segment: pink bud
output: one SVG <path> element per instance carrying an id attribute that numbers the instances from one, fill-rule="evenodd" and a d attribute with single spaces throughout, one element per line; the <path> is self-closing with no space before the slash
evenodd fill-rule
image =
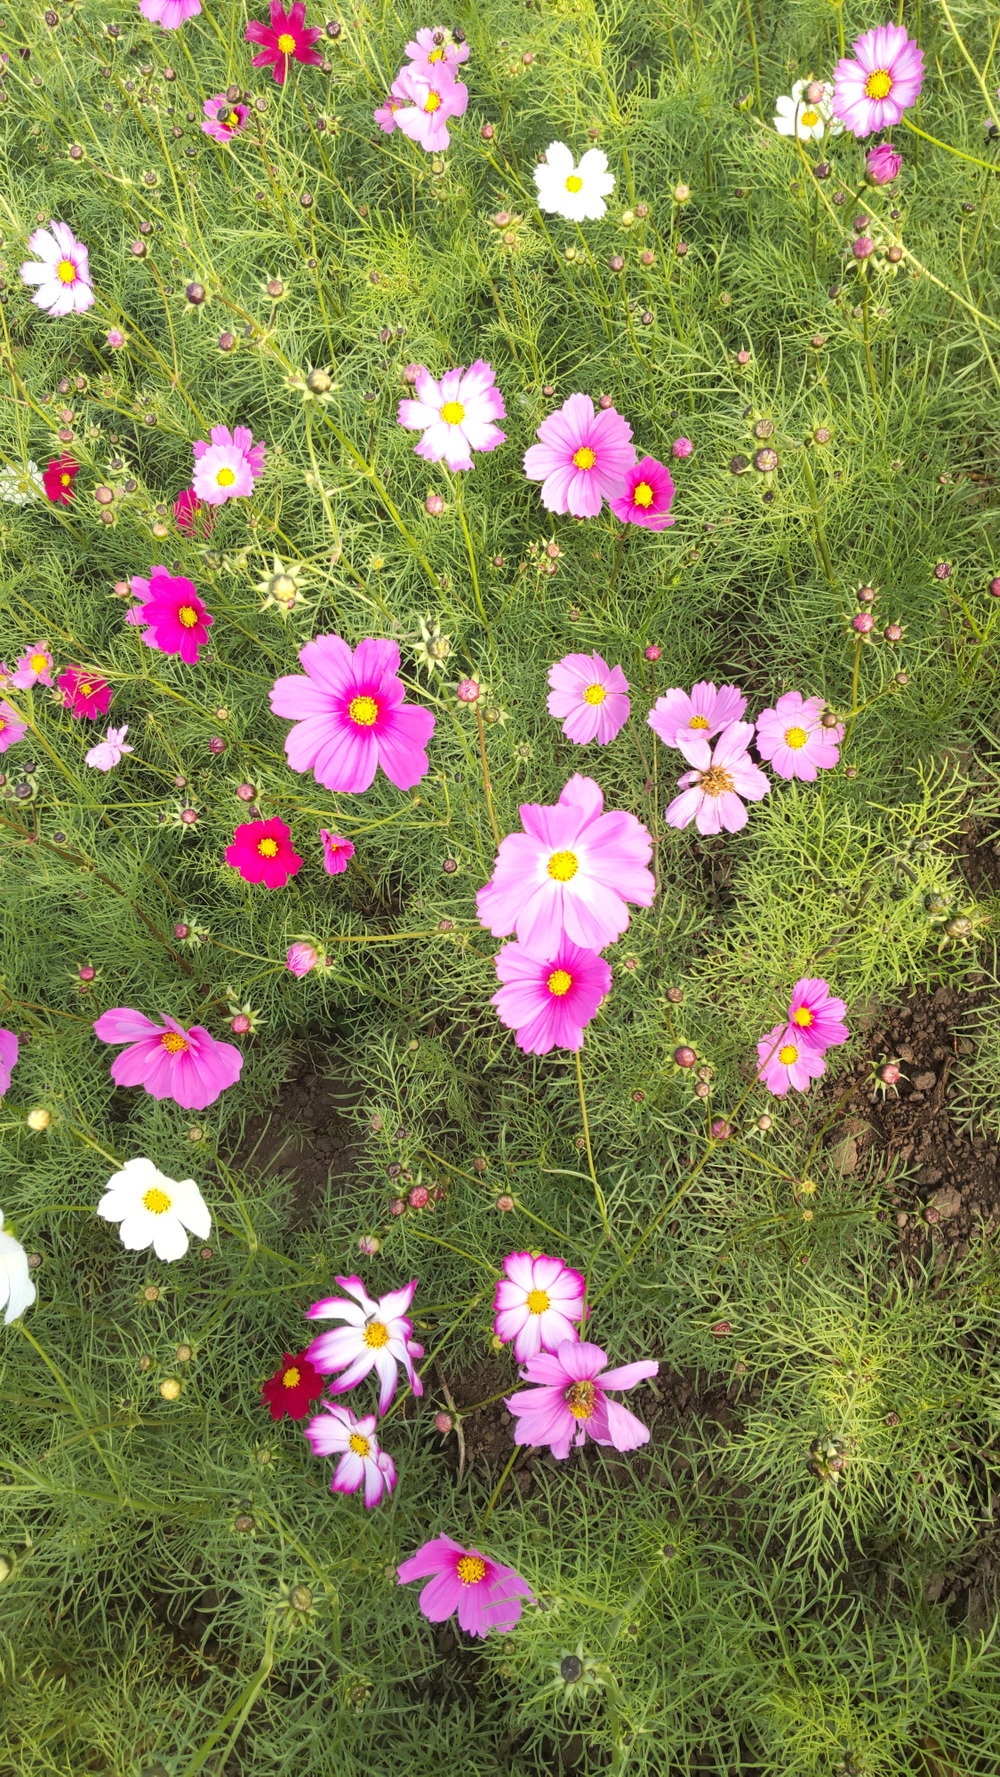
<path id="1" fill-rule="evenodd" d="M 655 662 L 661 657 L 661 650 L 657 645 L 651 644 L 645 650 L 645 657 L 648 661 Z"/>
<path id="2" fill-rule="evenodd" d="M 687 1045 L 683 1045 L 674 1050 L 674 1060 L 676 1065 L 683 1068 L 689 1068 L 695 1065 L 697 1058 L 695 1050 Z"/>
<path id="3" fill-rule="evenodd" d="M 475 680 L 466 678 L 461 680 L 457 689 L 457 694 L 460 701 L 469 704 L 475 703 L 479 699 L 480 693 L 480 687 Z"/>
<path id="4" fill-rule="evenodd" d="M 717 1140 L 725 1140 L 730 1138 L 733 1132 L 731 1124 L 723 1118 L 717 1118 L 712 1120 L 710 1131 L 712 1137 Z"/>
<path id="5" fill-rule="evenodd" d="M 224 739 L 215 735 L 210 739 L 208 744 L 210 753 L 217 755 L 221 754 L 225 751 L 226 743 Z"/>
<path id="6" fill-rule="evenodd" d="M 177 940 L 184 941 L 190 934 L 190 929 L 188 925 L 183 923 L 177 923 L 174 928 L 174 935 Z"/>
<path id="7" fill-rule="evenodd" d="M 423 369 L 421 365 L 414 363 L 410 363 L 405 368 L 403 374 L 404 381 L 411 386 L 415 385 Z"/>
<path id="8" fill-rule="evenodd" d="M 363 1235 L 358 1238 L 358 1251 L 365 1256 L 376 1256 L 381 1249 L 381 1242 L 376 1236 Z"/>
<path id="9" fill-rule="evenodd" d="M 182 824 L 186 826 L 193 826 L 197 821 L 197 812 L 191 808 L 186 808 L 181 811 L 180 819 Z"/>
<path id="10" fill-rule="evenodd" d="M 248 802 L 253 801 L 256 792 L 254 786 L 248 783 L 243 783 L 238 786 L 236 793 L 239 799 Z"/>
<path id="11" fill-rule="evenodd" d="M 433 516 L 439 516 L 444 510 L 445 506 L 445 502 L 442 496 L 435 493 L 428 495 L 425 501 L 425 506 L 428 513 Z"/>
<path id="12" fill-rule="evenodd" d="M 443 1436 L 448 1434 L 453 1429 L 453 1422 L 451 1417 L 448 1413 L 440 1412 L 435 1415 L 435 1425 L 438 1432 Z"/>
<path id="13" fill-rule="evenodd" d="M 513 1210 L 515 1206 L 514 1200 L 511 1196 L 504 1194 L 499 1197 L 496 1201 L 496 1208 L 502 1212 L 509 1212 Z"/>
<path id="14" fill-rule="evenodd" d="M 411 1207 L 415 1209 L 424 1209 L 430 1200 L 430 1191 L 422 1185 L 413 1187 L 408 1195 L 408 1200 Z"/>
<path id="15" fill-rule="evenodd" d="M 672 444 L 672 454 L 675 459 L 683 459 L 689 457 L 693 451 L 693 444 L 691 440 L 685 437 L 680 437 Z"/>
<path id="16" fill-rule="evenodd" d="M 858 634 L 865 635 L 871 633 L 875 625 L 875 617 L 869 612 L 859 612 L 852 620 L 852 627 Z"/>
<path id="17" fill-rule="evenodd" d="M 287 968 L 297 977 L 302 977 L 312 970 L 319 961 L 319 954 L 312 945 L 302 942 L 295 942 L 289 948 L 287 954 Z"/>
<path id="18" fill-rule="evenodd" d="M 94 968 L 88 965 L 79 966 L 78 974 L 81 981 L 90 982 L 94 980 L 96 976 L 96 972 Z"/>
<path id="19" fill-rule="evenodd" d="M 879 1069 L 879 1077 L 882 1082 L 887 1085 L 896 1085 L 901 1077 L 901 1069 L 894 1063 L 887 1063 Z"/>
<path id="20" fill-rule="evenodd" d="M 731 1323 L 725 1320 L 720 1320 L 712 1325 L 711 1330 L 712 1334 L 717 1337 L 727 1337 L 731 1332 Z"/>
<path id="21" fill-rule="evenodd" d="M 407 1206 L 405 1199 L 401 1198 L 397 1198 L 390 1203 L 389 1210 L 392 1215 L 397 1217 L 401 1216 L 405 1213 Z"/>
<path id="22" fill-rule="evenodd" d="M 856 259 L 860 261 L 865 260 L 874 252 L 875 244 L 871 237 L 862 235 L 853 242 L 853 253 Z"/>
<path id="23" fill-rule="evenodd" d="M 234 1034 L 241 1035 L 246 1034 L 250 1031 L 251 1025 L 251 1019 L 245 1014 L 240 1013 L 234 1016 L 230 1022 L 230 1028 Z"/>

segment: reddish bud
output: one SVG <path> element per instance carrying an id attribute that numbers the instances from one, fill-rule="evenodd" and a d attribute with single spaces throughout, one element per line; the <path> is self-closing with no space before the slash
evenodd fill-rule
<path id="1" fill-rule="evenodd" d="M 694 1049 L 687 1045 L 682 1045 L 674 1050 L 674 1060 L 676 1065 L 682 1068 L 689 1068 L 695 1065 L 697 1059 L 697 1055 Z"/>
<path id="2" fill-rule="evenodd" d="M 250 1018 L 245 1014 L 240 1013 L 234 1016 L 230 1022 L 230 1028 L 234 1034 L 241 1035 L 247 1034 L 250 1030 L 251 1024 Z"/>

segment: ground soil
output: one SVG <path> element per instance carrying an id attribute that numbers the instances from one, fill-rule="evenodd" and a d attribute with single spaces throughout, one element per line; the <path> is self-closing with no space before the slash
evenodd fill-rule
<path id="1" fill-rule="evenodd" d="M 289 1229 L 302 1231 L 313 1226 L 331 1181 L 345 1189 L 357 1159 L 357 1128 L 350 1118 L 353 1099 L 350 1083 L 337 1074 L 335 1058 L 319 1047 L 303 1045 L 290 1077 L 281 1088 L 275 1105 L 248 1118 L 233 1164 L 262 1176 L 287 1179 L 289 1190 Z"/>

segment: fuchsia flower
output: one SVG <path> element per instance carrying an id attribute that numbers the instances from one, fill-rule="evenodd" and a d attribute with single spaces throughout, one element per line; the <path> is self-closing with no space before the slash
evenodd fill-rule
<path id="1" fill-rule="evenodd" d="M 659 532 L 676 521 L 669 514 L 674 492 L 674 482 L 666 466 L 649 456 L 645 456 L 626 472 L 624 493 L 609 499 L 610 508 L 620 520 Z"/>
<path id="2" fill-rule="evenodd" d="M 541 1351 L 556 1352 L 562 1343 L 578 1339 L 577 1325 L 584 1314 L 586 1285 L 582 1274 L 566 1266 L 560 1258 L 514 1251 L 503 1260 L 504 1275 L 497 1283 L 495 1301 L 495 1336 L 505 1343 L 513 1342 L 515 1359 L 522 1364 Z"/>
<path id="3" fill-rule="evenodd" d="M 62 453 L 59 459 L 50 461 L 42 476 L 43 486 L 48 500 L 55 504 L 68 504 L 75 498 L 74 481 L 80 467 L 67 453 Z"/>
<path id="4" fill-rule="evenodd" d="M 190 19 L 199 16 L 201 12 L 201 0 L 139 0 L 139 12 L 150 22 L 157 22 L 166 30 L 177 29 Z"/>
<path id="5" fill-rule="evenodd" d="M 184 489 L 178 495 L 174 504 L 174 517 L 178 530 L 188 536 L 201 534 L 207 537 L 214 525 L 214 514 L 211 505 L 205 503 L 196 496 L 193 489 Z"/>
<path id="6" fill-rule="evenodd" d="M 419 1601 L 420 1612 L 431 1622 L 441 1622 L 457 1612 L 460 1628 L 482 1639 L 493 1629 L 502 1634 L 514 1629 L 522 1614 L 522 1599 L 535 1602 L 530 1587 L 512 1568 L 496 1562 L 474 1549 L 467 1549 L 444 1534 L 425 1543 L 397 1568 L 397 1581 L 402 1585 L 421 1578 L 431 1581 L 422 1590 Z"/>
<path id="7" fill-rule="evenodd" d="M 103 1013 L 94 1024 L 95 1035 L 105 1043 L 130 1045 L 112 1062 L 111 1075 L 118 1086 L 141 1086 L 157 1100 L 170 1099 L 187 1109 L 205 1109 L 238 1080 L 244 1059 L 236 1046 L 215 1040 L 202 1026 L 186 1028 L 167 1016 L 160 1026 L 134 1009 L 115 1007 Z"/>
<path id="8" fill-rule="evenodd" d="M 551 688 L 547 700 L 548 713 L 563 722 L 563 734 L 578 745 L 596 740 L 602 746 L 612 741 L 628 719 L 630 711 L 629 686 L 620 666 L 610 667 L 596 651 L 592 655 L 569 654 L 549 668 L 548 681 Z"/>
<path id="9" fill-rule="evenodd" d="M 337 834 L 330 834 L 326 829 L 320 829 L 320 835 L 324 851 L 324 868 L 328 874 L 334 875 L 346 872 L 347 865 L 355 850 L 353 843 Z"/>
<path id="10" fill-rule="evenodd" d="M 528 1361 L 522 1371 L 523 1380 L 540 1386 L 522 1390 L 507 1398 L 505 1404 L 517 1419 L 515 1443 L 523 1445 L 548 1445 L 557 1459 L 567 1458 L 572 1445 L 579 1447 L 589 1437 L 599 1444 L 626 1452 L 649 1442 L 650 1431 L 628 1410 L 607 1398 L 606 1389 L 629 1390 L 641 1381 L 656 1375 L 660 1366 L 656 1360 L 645 1360 L 608 1370 L 606 1353 L 595 1344 L 567 1339 L 554 1354 L 543 1352 Z"/>
<path id="11" fill-rule="evenodd" d="M 451 142 L 447 125 L 450 118 L 464 116 L 468 101 L 468 88 L 456 80 L 451 68 L 445 63 L 425 76 L 420 76 L 409 66 L 403 67 L 391 87 L 389 105 L 393 99 L 403 101 L 392 108 L 395 127 L 428 153 L 439 154 L 445 151 Z"/>
<path id="12" fill-rule="evenodd" d="M 233 841 L 225 850 L 225 861 L 238 871 L 244 880 L 253 884 L 262 883 L 269 889 L 285 886 L 289 878 L 297 873 L 303 861 L 291 844 L 289 828 L 279 817 L 239 824 L 235 829 Z"/>
<path id="13" fill-rule="evenodd" d="M 622 496 L 627 472 L 637 459 L 630 426 L 613 407 L 595 413 L 591 397 L 578 393 L 569 397 L 558 411 L 548 416 L 537 429 L 538 443 L 528 448 L 524 458 L 524 470 L 529 480 L 542 481 L 541 500 L 547 510 L 583 518 L 598 516 L 603 500 Z"/>
<path id="14" fill-rule="evenodd" d="M 86 718 L 93 721 L 107 712 L 111 701 L 111 687 L 99 675 L 88 673 L 83 667 L 70 665 L 57 679 L 57 687 L 63 694 L 63 707 L 68 708 L 75 719 Z"/>
<path id="15" fill-rule="evenodd" d="M 828 984 L 822 978 L 802 978 L 795 984 L 788 1011 L 788 1028 L 796 1037 L 820 1050 L 847 1042 L 850 1032 L 843 1021 L 846 1010 L 845 1001 L 831 994 Z"/>
<path id="16" fill-rule="evenodd" d="M 8 748 L 19 743 L 27 731 L 27 725 L 22 721 L 17 712 L 5 699 L 0 704 L 0 754 L 6 752 Z"/>
<path id="17" fill-rule="evenodd" d="M 868 150 L 866 156 L 866 176 L 870 183 L 881 186 L 891 184 L 898 176 L 903 164 L 903 156 L 889 143 L 883 143 Z"/>
<path id="18" fill-rule="evenodd" d="M 826 1070 L 823 1052 L 802 1038 L 788 1026 L 777 1025 L 757 1045 L 758 1058 L 761 1064 L 758 1075 L 774 1096 L 785 1096 L 790 1086 L 799 1091 L 807 1089 L 812 1079 L 822 1076 Z"/>
<path id="19" fill-rule="evenodd" d="M 665 812 L 667 823 L 682 829 L 694 820 L 700 834 L 739 831 L 747 822 L 747 812 L 741 797 L 757 801 L 769 793 L 769 781 L 751 759 L 747 750 L 754 731 L 753 723 L 734 722 L 724 729 L 713 749 L 702 736 L 679 735 L 677 745 L 694 768 L 676 780 L 683 793 L 672 801 Z"/>
<path id="20" fill-rule="evenodd" d="M 672 688 L 659 698 L 647 719 L 648 724 L 668 747 L 678 747 L 680 735 L 698 735 L 707 740 L 724 728 L 742 719 L 747 700 L 735 686 L 724 685 L 717 689 L 714 683 L 702 681 L 695 685 L 689 695 L 680 688 Z"/>
<path id="21" fill-rule="evenodd" d="M 297 941 L 290 946 L 287 953 L 287 969 L 297 977 L 301 978 L 317 966 L 320 960 L 320 955 L 313 945 L 303 941 Z"/>
<path id="22" fill-rule="evenodd" d="M 51 672 L 53 657 L 46 644 L 40 641 L 17 660 L 16 666 L 17 670 L 10 676 L 9 684 L 20 689 L 26 689 L 38 683 L 51 687 L 53 683 Z"/>
<path id="23" fill-rule="evenodd" d="M 291 675 L 278 678 L 269 694 L 273 714 L 296 720 L 284 743 L 291 770 L 302 772 L 312 769 L 317 782 L 329 790 L 357 793 L 370 787 L 379 765 L 399 790 L 410 790 L 428 771 L 426 748 L 434 729 L 435 717 L 419 705 L 404 705 L 404 686 L 398 677 L 399 651 L 395 641 L 366 639 L 353 651 L 339 635 L 320 635 L 301 649 L 298 656 L 307 676 Z"/>
<path id="24" fill-rule="evenodd" d="M 757 720 L 757 745 L 760 755 L 781 778 L 815 782 L 818 770 L 832 768 L 839 761 L 839 743 L 843 735 L 843 725 L 827 730 L 820 722 L 826 704 L 821 697 L 805 698 L 797 692 L 788 692 L 779 697 L 775 707 L 764 710 Z"/>
<path id="25" fill-rule="evenodd" d="M 504 442 L 506 435 L 492 422 L 505 417 L 504 403 L 499 390 L 494 387 L 494 371 L 489 364 L 478 358 L 467 370 L 463 366 L 447 371 L 438 383 L 422 365 L 415 384 L 416 399 L 401 400 L 398 411 L 398 422 L 405 428 L 423 431 L 423 436 L 415 447 L 415 454 L 433 463 L 444 459 L 451 471 L 472 469 L 472 451 L 491 451 Z"/>
<path id="26" fill-rule="evenodd" d="M 37 260 L 23 262 L 20 269 L 23 284 L 39 286 L 31 301 L 54 317 L 85 312 L 96 301 L 90 277 L 87 247 L 77 240 L 66 223 L 53 220 L 48 228 L 40 227 L 29 236 L 28 250 L 38 256 Z"/>
<path id="27" fill-rule="evenodd" d="M 249 113 L 247 105 L 230 101 L 225 93 L 219 93 L 203 102 L 203 111 L 206 121 L 201 124 L 201 131 L 219 142 L 226 143 L 245 126 Z"/>
<path id="28" fill-rule="evenodd" d="M 333 1395 L 352 1389 L 374 1368 L 380 1380 L 379 1416 L 385 1415 L 398 1383 L 398 1364 L 402 1364 L 414 1396 L 422 1396 L 424 1386 L 412 1360 L 423 1356 L 423 1347 L 411 1339 L 412 1323 L 405 1313 L 412 1301 L 418 1279 L 375 1300 L 369 1297 L 360 1278 L 353 1276 L 335 1278 L 350 1298 L 325 1298 L 311 1305 L 306 1312 L 309 1319 L 336 1319 L 347 1323 L 344 1327 L 320 1334 L 307 1348 L 306 1356 L 323 1373 L 343 1372 L 329 1387 Z"/>
<path id="29" fill-rule="evenodd" d="M 231 432 L 223 425 L 210 428 L 211 445 L 199 440 L 193 443 L 195 462 L 192 491 L 195 497 L 212 505 L 219 505 L 231 498 L 250 496 L 255 480 L 263 473 L 266 448 L 263 443 L 254 444 L 251 430 L 245 427 L 237 427 Z"/>
<path id="30" fill-rule="evenodd" d="M 610 966 L 594 950 L 581 948 L 564 937 L 548 959 L 530 954 L 521 943 L 506 944 L 494 960 L 498 977 L 503 984 L 492 1000 L 501 1022 L 516 1033 L 517 1046 L 527 1053 L 544 1054 L 559 1046 L 576 1052 L 583 1046 L 584 1030 L 610 990 L 612 974 Z"/>
<path id="31" fill-rule="evenodd" d="M 924 67 L 923 54 L 917 43 L 909 39 L 903 26 L 888 24 L 866 32 L 851 44 L 857 59 L 841 58 L 834 70 L 833 113 L 859 138 L 898 124 L 905 108 L 914 103 L 921 90 Z"/>
<path id="32" fill-rule="evenodd" d="M 128 723 L 119 728 L 109 727 L 106 731 L 105 740 L 92 748 L 85 754 L 85 763 L 88 767 L 108 772 L 119 764 L 123 756 L 133 753 L 134 747 L 124 744 L 124 738 L 128 731 Z"/>
<path id="33" fill-rule="evenodd" d="M 0 1097 L 4 1096 L 10 1087 L 12 1071 L 17 1063 L 19 1050 L 19 1043 L 16 1034 L 6 1029 L 0 1029 Z"/>
<path id="34" fill-rule="evenodd" d="M 364 1504 L 367 1511 L 378 1504 L 386 1492 L 391 1492 L 396 1482 L 396 1470 L 392 1458 L 380 1448 L 375 1435 L 376 1415 L 359 1418 L 345 1405 L 323 1402 L 323 1410 L 303 1429 L 315 1456 L 340 1456 L 331 1481 L 331 1491 L 343 1493 L 354 1493 L 364 1487 Z"/>
<path id="35" fill-rule="evenodd" d="M 134 575 L 130 581 L 130 591 L 144 601 L 129 611 L 127 620 L 138 626 L 147 626 L 142 638 L 145 644 L 166 654 L 179 654 L 188 665 L 197 663 L 200 648 L 208 642 L 208 630 L 213 620 L 192 582 L 184 576 L 169 576 L 165 566 L 154 566 L 148 581 Z"/>
<path id="36" fill-rule="evenodd" d="M 284 85 L 290 56 L 301 63 L 319 65 L 324 58 L 312 47 L 322 34 L 321 27 L 305 27 L 306 0 L 296 0 L 287 14 L 277 0 L 270 0 L 270 26 L 252 20 L 245 29 L 245 40 L 262 46 L 260 53 L 252 57 L 252 65 L 259 68 L 272 65 L 274 80 Z"/>
<path id="37" fill-rule="evenodd" d="M 410 58 L 409 67 L 416 76 L 424 78 L 432 74 L 443 64 L 452 68 L 469 60 L 470 48 L 467 42 L 455 43 L 446 32 L 425 27 L 417 31 L 416 38 L 406 43 L 404 53 Z"/>
<path id="38" fill-rule="evenodd" d="M 646 866 L 653 852 L 647 829 L 631 814 L 623 811 L 603 812 L 603 792 L 593 779 L 577 774 L 569 780 L 555 806 L 521 805 L 520 814 L 525 831 L 502 839 L 490 881 L 476 894 L 479 919 L 496 937 L 514 933 L 527 951 L 539 958 L 556 957 L 565 939 L 593 952 L 615 941 L 629 925 L 628 902 L 649 907 L 655 895 L 655 880 Z"/>

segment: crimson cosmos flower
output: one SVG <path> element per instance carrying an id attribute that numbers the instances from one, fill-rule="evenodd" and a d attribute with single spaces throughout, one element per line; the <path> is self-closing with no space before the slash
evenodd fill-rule
<path id="1" fill-rule="evenodd" d="M 307 28 L 305 24 L 306 0 L 297 0 L 287 14 L 277 0 L 270 0 L 270 27 L 258 21 L 251 21 L 246 27 L 245 38 L 248 42 L 260 44 L 262 52 L 252 58 L 254 67 L 273 65 L 274 80 L 279 84 L 285 84 L 289 55 L 301 63 L 321 65 L 322 57 L 312 46 L 322 34 L 320 27 Z"/>
<path id="2" fill-rule="evenodd" d="M 74 479 L 79 470 L 79 465 L 69 456 L 63 453 L 58 460 L 51 461 L 42 476 L 43 485 L 48 499 L 52 503 L 68 503 L 75 497 L 73 485 Z"/>
<path id="3" fill-rule="evenodd" d="M 277 1422 L 286 1414 L 295 1421 L 301 1420 L 309 1414 L 312 1402 L 322 1394 L 326 1380 L 314 1367 L 304 1353 L 293 1355 L 285 1352 L 280 1367 L 262 1386 L 262 1401 L 268 1405 L 272 1420 Z"/>

